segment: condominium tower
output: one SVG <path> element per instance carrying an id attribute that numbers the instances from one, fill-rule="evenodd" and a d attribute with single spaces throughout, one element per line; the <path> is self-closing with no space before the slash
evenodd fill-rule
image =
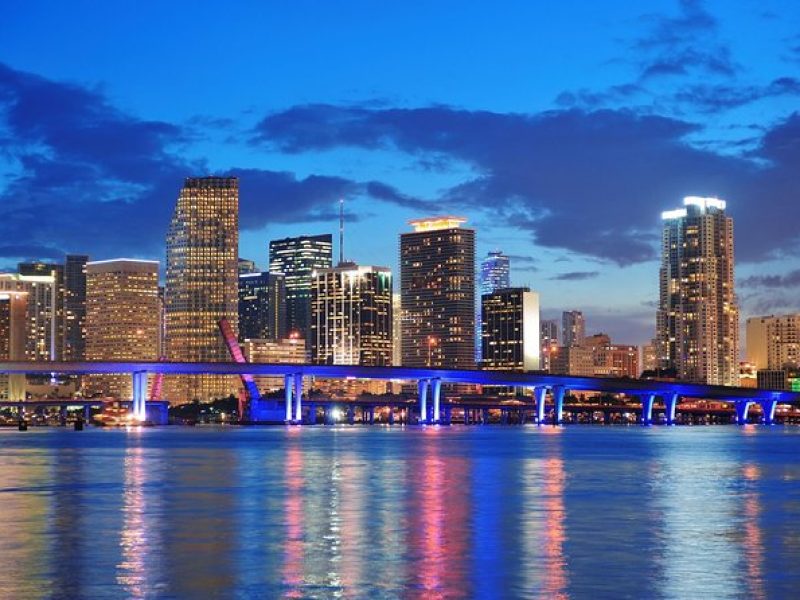
<path id="1" fill-rule="evenodd" d="M 724 200 L 692 196 L 684 199 L 683 208 L 662 213 L 663 224 L 659 308 L 657 314 L 657 336 L 660 368 L 674 369 L 681 380 L 720 385 L 736 385 L 738 381 L 738 308 L 734 291 L 734 245 L 733 221 L 725 212 L 726 204 Z"/>
<path id="2" fill-rule="evenodd" d="M 562 313 L 562 345 L 565 347 L 580 346 L 585 338 L 585 320 L 582 311 L 566 311 Z"/>
<path id="3" fill-rule="evenodd" d="M 85 328 L 86 306 L 86 267 L 89 257 L 84 255 L 67 255 L 64 268 L 64 340 L 63 361 L 82 361 L 85 357 Z"/>
<path id="4" fill-rule="evenodd" d="M 481 335 L 482 330 L 481 323 L 481 295 L 490 294 L 499 289 L 509 288 L 511 286 L 510 279 L 510 258 L 498 250 L 488 252 L 490 253 L 481 261 L 479 280 L 479 295 L 477 299 L 478 304 L 476 312 L 476 361 L 479 363 L 482 357 L 482 350 Z"/>
<path id="5" fill-rule="evenodd" d="M 482 296 L 482 367 L 491 370 L 526 371 L 540 369 L 540 349 L 539 294 L 526 287 L 500 289 Z"/>
<path id="6" fill-rule="evenodd" d="M 403 366 L 420 367 L 475 368 L 475 230 L 462 227 L 465 218 L 448 216 L 414 220 L 410 222 L 414 231 L 400 235 L 401 303 L 403 313 L 402 352 Z"/>
<path id="7" fill-rule="evenodd" d="M 165 292 L 165 340 L 167 361 L 216 362 L 231 360 L 218 328 L 218 321 L 224 317 L 238 333 L 238 210 L 239 192 L 238 179 L 231 177 L 187 178 L 180 192 L 167 237 L 166 285 Z M 239 387 L 235 377 L 202 375 L 198 376 L 176 376 L 165 378 L 165 398 L 173 402 L 184 402 L 196 399 L 203 401 L 235 394 Z"/>

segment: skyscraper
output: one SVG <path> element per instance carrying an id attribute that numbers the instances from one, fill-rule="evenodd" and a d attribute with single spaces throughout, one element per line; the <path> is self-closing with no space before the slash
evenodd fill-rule
<path id="1" fill-rule="evenodd" d="M 67 255 L 64 272 L 64 342 L 63 361 L 82 361 L 85 357 L 85 327 L 86 305 L 86 266 L 89 257 L 84 255 Z"/>
<path id="2" fill-rule="evenodd" d="M 56 346 L 58 338 L 57 333 L 60 323 L 57 317 L 58 312 L 57 305 L 59 296 L 57 289 L 56 277 L 51 273 L 47 275 L 22 275 L 15 273 L 2 273 L 0 277 L 0 291 L 20 291 L 28 293 L 28 305 L 26 317 L 26 346 L 25 355 L 28 360 L 43 361 L 57 360 Z"/>
<path id="3" fill-rule="evenodd" d="M 337 267 L 318 271 L 315 275 L 312 289 L 311 350 L 311 361 L 318 364 L 377 366 L 392 366 L 393 335 L 392 306 L 392 282 L 391 271 L 386 267 L 359 266 L 354 263 L 340 263 Z"/>
<path id="4" fill-rule="evenodd" d="M 541 320 L 540 332 L 541 354 L 540 353 L 541 370 L 550 371 L 552 358 L 557 354 L 559 345 L 558 324 L 558 320 Z"/>
<path id="5" fill-rule="evenodd" d="M 313 236 L 304 236 L 274 240 L 269 243 L 269 272 L 283 274 L 285 278 L 286 295 L 287 331 L 299 333 L 308 342 L 310 337 L 311 293 L 314 271 L 332 267 L 332 236 L 328 234 Z"/>
<path id="6" fill-rule="evenodd" d="M 581 311 L 564 311 L 562 314 L 562 345 L 565 347 L 577 346 L 581 345 L 585 337 L 585 320 Z"/>
<path id="7" fill-rule="evenodd" d="M 86 359 L 92 361 L 152 361 L 158 359 L 159 333 L 158 262 L 129 259 L 116 259 L 86 263 Z M 100 395 L 128 399 L 132 398 L 132 378 L 128 375 L 89 375 L 84 378 L 84 390 L 89 395 Z"/>
<path id="8" fill-rule="evenodd" d="M 773 370 L 796 369 L 800 368 L 800 313 L 778 316 L 762 316 L 748 318 L 746 324 L 746 360 L 754 365 L 757 370 Z"/>
<path id="9" fill-rule="evenodd" d="M 0 361 L 20 361 L 25 360 L 26 342 L 26 320 L 28 297 L 28 292 L 18 291 L 16 292 L 0 292 Z M 0 400 L 25 400 L 26 379 L 24 374 L 0 375 Z"/>
<path id="10" fill-rule="evenodd" d="M 178 198 L 167 236 L 166 286 L 165 291 L 166 358 L 171 361 L 228 361 L 229 355 L 218 328 L 219 319 L 226 318 L 234 330 L 238 333 L 238 179 L 223 177 L 187 178 Z M 176 376 L 165 378 L 165 398 L 173 402 L 184 402 L 198 399 L 203 401 L 235 394 L 239 386 L 234 377 L 203 375 L 199 376 Z"/>
<path id="11" fill-rule="evenodd" d="M 475 368 L 475 230 L 463 228 L 464 218 L 447 216 L 414 220 L 410 222 L 415 231 L 400 235 L 401 303 L 403 313 L 402 352 L 403 366 L 424 367 Z"/>
<path id="12" fill-rule="evenodd" d="M 683 380 L 722 385 L 736 385 L 738 381 L 738 308 L 734 291 L 733 221 L 725 213 L 726 202 L 715 198 L 685 197 L 683 208 L 662 213 L 664 225 L 662 239 L 662 263 L 660 271 L 660 301 L 657 316 L 657 334 L 660 367 L 675 369 L 678 377 Z"/>
<path id="13" fill-rule="evenodd" d="M 482 296 L 482 368 L 493 370 L 527 371 L 540 369 L 540 335 L 539 312 L 539 294 L 526 287 L 500 289 Z"/>
<path id="14" fill-rule="evenodd" d="M 273 340 L 286 338 L 286 292 L 283 274 L 265 272 L 240 274 L 238 291 L 239 295 L 238 305 L 239 319 L 239 337 L 240 341 L 247 339 L 264 339 Z"/>
<path id="15" fill-rule="evenodd" d="M 497 290 L 511 287 L 510 278 L 510 264 L 509 257 L 503 254 L 500 250 L 492 251 L 481 261 L 479 281 L 479 295 L 477 299 L 478 305 L 476 309 L 476 361 L 480 363 L 482 356 L 482 347 L 481 338 L 482 334 L 481 317 L 482 310 L 481 303 L 481 295 L 490 294 Z"/>
<path id="16" fill-rule="evenodd" d="M 49 276 L 53 278 L 54 284 L 54 295 L 51 309 L 53 317 L 52 330 L 50 344 L 50 360 L 61 360 L 64 348 L 64 337 L 65 331 L 64 310 L 65 290 L 64 265 L 56 263 L 30 262 L 18 263 L 18 271 L 21 276 L 28 277 L 34 277 Z"/>

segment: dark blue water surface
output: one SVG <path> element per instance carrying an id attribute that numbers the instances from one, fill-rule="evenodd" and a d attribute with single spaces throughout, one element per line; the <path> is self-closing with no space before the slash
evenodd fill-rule
<path id="1" fill-rule="evenodd" d="M 0 430 L 0 597 L 347 598 L 800 598 L 800 427 L 486 427 L 413 428 L 365 426 L 328 428 L 167 428 L 75 431 L 54 429 Z"/>

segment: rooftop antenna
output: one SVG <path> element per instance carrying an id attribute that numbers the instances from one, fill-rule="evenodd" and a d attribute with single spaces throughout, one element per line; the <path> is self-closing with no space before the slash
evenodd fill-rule
<path id="1" fill-rule="evenodd" d="M 339 202 L 340 206 L 339 229 L 340 245 L 339 243 L 340 257 L 339 263 L 342 264 L 344 263 L 344 199 L 340 198 Z"/>

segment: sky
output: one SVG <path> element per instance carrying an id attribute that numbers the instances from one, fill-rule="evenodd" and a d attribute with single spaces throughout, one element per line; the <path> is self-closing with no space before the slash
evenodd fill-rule
<path id="1" fill-rule="evenodd" d="M 87 253 L 95 260 L 126 256 L 164 261 L 164 238 L 180 186 L 186 176 L 235 175 L 240 178 L 240 255 L 266 268 L 268 240 L 292 235 L 336 232 L 339 198 L 346 199 L 346 259 L 397 268 L 398 237 L 412 218 L 444 214 L 463 215 L 477 232 L 478 260 L 496 248 L 511 256 L 511 282 L 538 290 L 545 319 L 576 308 L 587 315 L 587 333 L 607 332 L 619 343 L 643 343 L 653 336 L 657 298 L 661 212 L 680 206 L 684 195 L 709 195 L 725 199 L 734 222 L 737 290 L 743 317 L 800 310 L 800 3 L 764 0 L 711 1 L 415 2 L 272 2 L 122 1 L 116 2 L 7 0 L 0 23 L 0 268 L 12 269 L 19 260 L 63 258 L 64 253 Z"/>

